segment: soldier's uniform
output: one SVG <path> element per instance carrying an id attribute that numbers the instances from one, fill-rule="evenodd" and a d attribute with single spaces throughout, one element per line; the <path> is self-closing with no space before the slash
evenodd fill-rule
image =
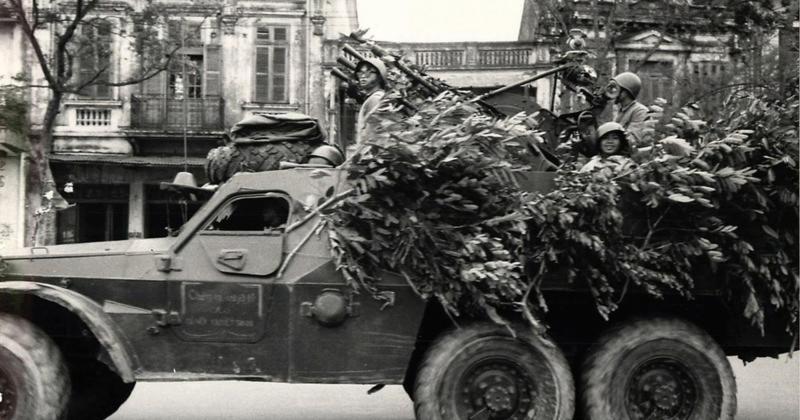
<path id="1" fill-rule="evenodd" d="M 356 67 L 357 74 L 365 68 L 371 68 L 375 73 L 377 86 L 374 86 L 372 91 L 368 95 L 360 107 L 356 122 L 355 144 L 360 144 L 365 138 L 369 137 L 369 133 L 371 132 L 371 128 L 368 123 L 369 116 L 376 111 L 385 95 L 385 90 L 387 86 L 387 70 L 384 64 L 381 60 L 374 58 L 368 58 L 358 63 Z"/>
<path id="2" fill-rule="evenodd" d="M 647 117 L 649 110 L 646 106 L 635 100 L 627 106 L 619 109 L 614 120 L 625 128 L 631 142 L 635 146 L 640 147 L 647 146 L 640 143 L 642 140 L 641 132 L 644 128 L 643 124 Z"/>
<path id="3" fill-rule="evenodd" d="M 642 85 L 641 80 L 635 73 L 629 72 L 624 72 L 614 77 L 612 81 L 623 91 L 628 94 L 632 101 L 625 106 L 621 106 L 616 115 L 614 121 L 620 124 L 626 130 L 629 142 L 635 147 L 640 147 L 649 146 L 646 144 L 642 144 L 643 138 L 644 122 L 650 109 L 636 100 L 640 92 Z"/>
<path id="4" fill-rule="evenodd" d="M 360 107 L 356 122 L 356 144 L 359 144 L 368 132 L 368 128 L 367 121 L 369 117 L 378 107 L 385 94 L 385 90 L 376 90 L 368 96 Z"/>

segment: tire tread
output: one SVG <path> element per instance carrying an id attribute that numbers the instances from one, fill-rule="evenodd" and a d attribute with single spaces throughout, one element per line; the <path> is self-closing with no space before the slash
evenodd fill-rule
<path id="1" fill-rule="evenodd" d="M 736 383 L 732 370 L 723 351 L 713 338 L 700 328 L 693 324 L 678 318 L 659 317 L 637 319 L 610 327 L 589 350 L 582 366 L 581 373 L 580 402 L 587 419 L 606 419 L 610 414 L 605 393 L 606 385 L 611 383 L 611 376 L 614 372 L 612 360 L 616 352 L 622 351 L 634 345 L 638 340 L 652 335 L 654 330 L 667 337 L 677 339 L 701 351 L 708 356 L 717 369 L 723 391 L 728 388 L 729 394 L 721 407 L 720 419 L 733 420 L 736 412 Z"/>
<path id="2" fill-rule="evenodd" d="M 24 348 L 36 368 L 42 385 L 43 397 L 37 401 L 35 408 L 36 414 L 35 418 L 46 419 L 58 419 L 63 415 L 70 393 L 70 382 L 69 375 L 60 350 L 52 340 L 40 329 L 26 319 L 15 315 L 0 313 L 0 337 L 6 337 Z"/>

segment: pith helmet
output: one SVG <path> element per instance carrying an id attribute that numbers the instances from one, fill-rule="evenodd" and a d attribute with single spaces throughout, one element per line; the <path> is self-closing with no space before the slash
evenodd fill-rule
<path id="1" fill-rule="evenodd" d="M 388 72 L 386 66 L 382 60 L 375 58 L 366 58 L 358 63 L 356 67 L 356 71 L 360 70 L 364 66 L 370 66 L 374 68 L 378 73 L 379 77 L 379 83 L 382 87 L 386 87 L 387 76 Z"/>
<path id="2" fill-rule="evenodd" d="M 322 145 L 313 150 L 309 156 L 309 160 L 310 159 L 315 157 L 324 159 L 330 163 L 334 167 L 341 165 L 344 161 L 344 157 L 341 151 L 337 148 L 331 145 Z"/>
<path id="3" fill-rule="evenodd" d="M 597 132 L 597 138 L 600 139 L 607 134 L 613 132 L 620 132 L 624 136 L 626 135 L 626 131 L 622 125 L 616 122 L 606 122 L 598 127 Z"/>
<path id="4" fill-rule="evenodd" d="M 632 97 L 637 98 L 641 90 L 642 84 L 641 80 L 635 73 L 629 72 L 624 72 L 614 77 L 613 79 L 621 89 L 624 89 L 629 92 Z"/>

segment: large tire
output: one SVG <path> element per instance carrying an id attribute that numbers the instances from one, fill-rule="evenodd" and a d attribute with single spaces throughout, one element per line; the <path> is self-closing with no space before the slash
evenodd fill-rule
<path id="1" fill-rule="evenodd" d="M 221 184 L 227 179 L 226 170 L 232 158 L 232 155 L 236 149 L 233 145 L 227 145 L 225 146 L 221 146 L 210 150 L 206 158 L 205 169 L 206 177 L 211 184 Z"/>
<path id="2" fill-rule="evenodd" d="M 602 337 L 589 352 L 583 365 L 581 378 L 582 406 L 588 420 L 662 419 L 691 420 L 733 419 L 736 411 L 736 385 L 730 364 L 720 346 L 703 330 L 685 321 L 668 318 L 656 318 L 631 321 L 611 330 Z"/>
<path id="3" fill-rule="evenodd" d="M 72 392 L 68 407 L 68 420 L 100 420 L 105 419 L 115 412 L 129 397 L 136 383 L 125 383 L 117 374 L 113 372 L 103 363 L 94 360 L 77 362 L 70 364 L 72 383 Z"/>
<path id="4" fill-rule="evenodd" d="M 33 419 L 56 420 L 63 415 L 70 391 L 70 378 L 60 350 L 46 334 L 24 318 L 8 314 L 0 314 L 0 420 L 29 420 Z"/>
<path id="5" fill-rule="evenodd" d="M 279 169 L 279 165 L 281 161 L 300 163 L 317 147 L 323 143 L 312 143 L 300 141 L 285 142 L 254 143 L 250 144 L 235 144 L 223 146 L 213 149 L 208 153 L 205 167 L 207 177 L 211 183 L 218 184 L 226 181 L 238 172 L 255 172 L 275 170 Z"/>
<path id="6" fill-rule="evenodd" d="M 526 330 L 518 333 L 516 338 L 512 337 L 506 329 L 493 324 L 475 324 L 447 333 L 435 342 L 425 357 L 416 379 L 415 394 L 415 417 L 420 420 L 465 420 L 473 418 L 496 419 L 571 420 L 574 412 L 574 385 L 569 367 L 563 355 L 555 345 Z"/>

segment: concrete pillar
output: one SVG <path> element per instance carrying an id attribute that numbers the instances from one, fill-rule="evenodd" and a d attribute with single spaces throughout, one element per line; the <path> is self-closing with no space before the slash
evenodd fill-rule
<path id="1" fill-rule="evenodd" d="M 144 183 L 140 180 L 135 180 L 130 183 L 129 190 L 128 231 L 128 238 L 143 238 L 145 225 L 144 216 L 145 210 Z"/>

